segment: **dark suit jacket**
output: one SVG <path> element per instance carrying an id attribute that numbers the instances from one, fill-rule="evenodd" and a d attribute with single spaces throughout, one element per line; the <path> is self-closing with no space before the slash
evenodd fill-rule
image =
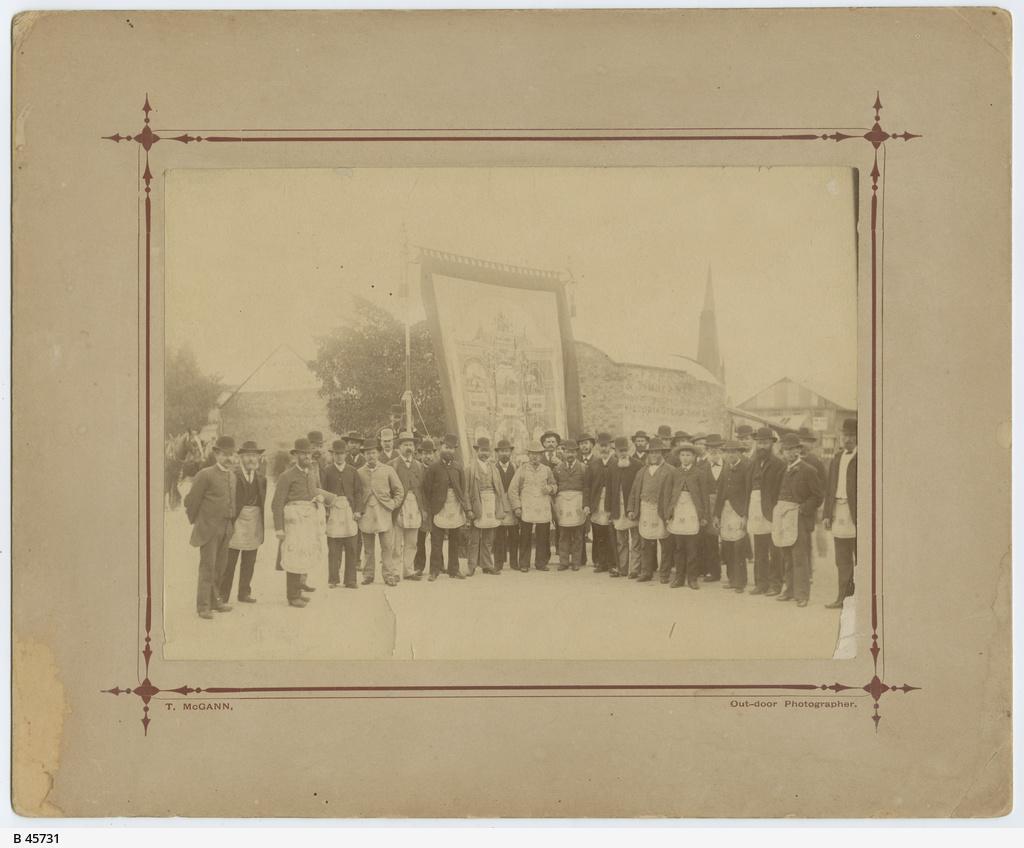
<path id="1" fill-rule="evenodd" d="M 503 470 L 500 464 L 495 460 L 495 467 L 498 472 L 499 480 L 500 478 L 504 491 L 507 493 L 512 480 L 516 471 L 516 465 L 510 460 L 507 470 Z"/>
<path id="2" fill-rule="evenodd" d="M 426 510 L 422 488 L 426 470 L 423 464 L 418 460 L 413 458 L 409 467 L 406 466 L 404 459 L 399 456 L 388 463 L 395 469 L 404 490 L 402 501 L 399 505 L 399 509 L 410 492 L 415 496 L 416 502 L 421 512 Z"/>
<path id="3" fill-rule="evenodd" d="M 633 457 L 629 457 L 629 466 L 619 468 L 617 456 L 609 467 L 608 478 L 608 489 L 610 501 L 608 505 L 610 515 L 612 519 L 621 518 L 619 507 L 620 500 L 624 501 L 628 513 L 632 488 L 637 474 L 643 467 L 641 463 Z"/>
<path id="4" fill-rule="evenodd" d="M 588 494 L 588 501 L 592 509 L 596 509 L 600 503 L 601 493 L 607 490 L 609 491 L 605 498 L 605 509 L 611 511 L 611 499 L 609 487 L 611 479 L 611 472 L 617 461 L 613 456 L 606 466 L 598 457 L 588 465 L 585 476 L 585 489 Z"/>
<path id="5" fill-rule="evenodd" d="M 826 487 L 824 495 L 825 499 L 824 518 L 830 520 L 834 518 L 835 501 L 839 475 L 839 468 L 843 450 L 833 456 L 829 470 Z M 854 454 L 847 468 L 846 485 L 846 495 L 852 519 L 856 526 L 857 520 L 857 462 L 858 454 Z"/>
<path id="6" fill-rule="evenodd" d="M 464 510 L 470 509 L 465 493 L 464 476 L 464 471 L 458 463 L 454 461 L 447 467 L 442 460 L 438 459 L 426 469 L 423 482 L 423 492 L 426 508 L 431 516 L 438 514 L 443 508 L 449 486 L 453 489 Z"/>
<path id="7" fill-rule="evenodd" d="M 254 472 L 254 478 L 257 485 L 257 505 L 261 511 L 261 515 L 265 513 L 265 505 L 267 494 L 267 480 L 265 476 L 258 471 Z M 235 517 L 236 519 L 242 508 L 242 494 L 244 482 L 243 473 L 240 471 L 234 474 L 236 483 L 235 494 Z"/>
<path id="8" fill-rule="evenodd" d="M 726 501 L 730 503 L 733 510 L 742 517 L 747 517 L 749 502 L 748 476 L 749 472 L 749 460 L 744 457 L 738 462 L 734 468 L 730 467 L 727 460 L 718 482 L 715 516 L 720 518 Z"/>
<path id="9" fill-rule="evenodd" d="M 813 467 L 818 473 L 823 486 L 827 480 L 828 474 L 823 462 L 816 454 L 808 453 L 806 456 L 802 457 L 804 461 Z"/>
<path id="10" fill-rule="evenodd" d="M 710 477 L 701 466 L 695 464 L 684 470 L 681 466 L 675 469 L 673 490 L 671 496 L 671 504 L 673 511 L 680 495 L 684 489 L 690 492 L 699 518 L 702 522 L 708 520 L 710 516 L 709 490 L 707 481 Z"/>
<path id="11" fill-rule="evenodd" d="M 775 504 L 778 498 L 779 487 L 786 465 L 785 461 L 771 453 L 764 460 L 761 488 L 761 503 L 763 516 L 766 520 L 771 521 Z M 748 507 L 749 505 L 749 494 L 753 488 L 753 477 L 756 466 L 763 461 L 755 455 L 749 462 L 747 470 Z"/>
<path id="12" fill-rule="evenodd" d="M 799 527 L 801 531 L 812 532 L 815 525 L 817 509 L 821 505 L 823 498 L 823 484 L 816 470 L 807 461 L 802 460 L 791 468 L 784 468 L 780 486 L 785 485 L 791 490 L 793 502 L 799 503 Z"/>
<path id="13" fill-rule="evenodd" d="M 656 503 L 659 516 L 665 521 L 671 520 L 675 504 L 672 498 L 679 470 L 664 462 L 659 465 L 655 474 L 651 475 L 647 467 L 642 468 L 635 476 L 630 496 L 628 510 L 639 517 L 641 500 Z"/>
<path id="14" fill-rule="evenodd" d="M 322 488 L 332 494 L 345 496 L 348 500 L 350 508 L 355 512 L 359 512 L 359 505 L 363 502 L 362 491 L 362 483 L 357 469 L 346 461 L 344 469 L 340 471 L 333 463 L 327 466 L 322 475 Z"/>
<path id="15" fill-rule="evenodd" d="M 224 472 L 214 464 L 200 470 L 194 478 L 192 487 L 185 498 L 184 503 L 188 519 L 193 526 L 190 544 L 195 547 L 200 547 L 211 539 L 219 532 L 223 532 L 225 523 L 232 523 L 236 513 L 234 493 L 235 475 L 230 471 Z"/>

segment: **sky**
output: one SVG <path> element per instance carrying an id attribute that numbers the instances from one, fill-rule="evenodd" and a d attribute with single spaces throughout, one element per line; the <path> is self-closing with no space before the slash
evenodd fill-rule
<path id="1" fill-rule="evenodd" d="M 315 338 L 341 323 L 353 294 L 364 295 L 400 316 L 422 319 L 417 271 L 408 264 L 416 245 L 517 265 L 566 272 L 575 282 L 574 337 L 597 345 L 615 360 L 643 361 L 645 354 L 696 356 L 699 320 L 709 270 L 712 276 L 720 345 L 725 362 L 727 396 L 737 404 L 785 375 L 846 406 L 856 400 L 856 229 L 852 171 L 840 168 L 422 168 L 173 170 L 167 175 L 165 273 L 166 340 L 169 347 L 190 343 L 203 369 L 237 385 L 281 342 L 312 359 Z M 412 282 L 408 304 L 400 294 L 406 273 Z"/>

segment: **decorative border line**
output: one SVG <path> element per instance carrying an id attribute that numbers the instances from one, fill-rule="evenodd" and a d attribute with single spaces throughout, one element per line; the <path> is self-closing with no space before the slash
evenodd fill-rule
<path id="1" fill-rule="evenodd" d="M 146 320 L 145 335 L 145 409 L 146 601 L 141 653 L 146 667 L 139 685 L 100 690 L 113 695 L 132 694 L 142 699 L 144 734 L 148 736 L 151 700 L 159 693 L 226 695 L 246 693 L 278 696 L 284 693 L 438 693 L 647 692 L 680 693 L 701 690 L 838 692 L 861 689 L 873 699 L 873 720 L 876 734 L 881 717 L 878 704 L 885 693 L 899 691 L 906 693 L 922 688 L 905 684 L 897 686 L 883 682 L 877 673 L 882 646 L 878 628 L 882 602 L 878 593 L 877 483 L 879 295 L 881 260 L 879 253 L 878 188 L 883 172 L 879 170 L 879 151 L 890 138 L 906 141 L 923 136 L 907 131 L 892 134 L 881 128 L 881 98 L 876 92 L 873 127 L 861 134 L 833 130 L 765 133 L 766 128 L 638 128 L 499 129 L 505 135 L 479 135 L 488 129 L 433 129 L 415 128 L 339 130 L 276 129 L 183 131 L 178 136 L 160 135 L 151 128 L 148 93 L 143 104 L 144 125 L 136 134 L 115 134 L 101 137 L 114 142 L 135 141 L 145 153 L 145 167 L 141 176 L 145 231 L 144 275 Z M 183 686 L 164 690 L 152 683 L 149 676 L 152 646 L 151 381 L 151 317 L 152 176 L 149 159 L 151 149 L 162 140 L 183 143 L 217 143 L 540 142 L 694 142 L 763 141 L 768 142 L 823 141 L 841 142 L 858 137 L 872 144 L 873 156 L 870 212 L 871 262 L 871 583 L 871 647 L 873 678 L 865 685 L 793 683 L 783 684 L 615 684 L 463 685 L 202 687 Z M 288 133 L 292 135 L 202 135 L 198 132 Z M 331 136 L 302 133 L 375 133 Z"/>

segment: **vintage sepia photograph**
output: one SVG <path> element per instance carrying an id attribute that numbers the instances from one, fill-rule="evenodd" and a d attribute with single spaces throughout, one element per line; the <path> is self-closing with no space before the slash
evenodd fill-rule
<path id="1" fill-rule="evenodd" d="M 856 627 L 858 482 L 857 172 L 841 167 L 430 168 L 174 170 L 166 173 L 163 395 L 163 656 L 190 660 L 813 659 L 853 657 Z"/>

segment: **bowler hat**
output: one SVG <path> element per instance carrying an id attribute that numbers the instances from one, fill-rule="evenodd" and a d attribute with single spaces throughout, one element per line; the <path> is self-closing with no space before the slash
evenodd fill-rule
<path id="1" fill-rule="evenodd" d="M 545 453 L 545 448 L 541 444 L 539 440 L 534 440 L 530 442 L 528 449 L 528 453 L 534 454 L 539 453 Z"/>
<path id="2" fill-rule="evenodd" d="M 693 435 L 692 440 L 695 445 L 698 442 L 707 442 L 707 434 L 702 432 L 698 432 Z"/>
<path id="3" fill-rule="evenodd" d="M 393 429 L 389 427 L 385 427 L 380 430 L 379 435 L 379 440 L 388 440 L 393 441 L 395 438 L 395 433 Z"/>
<path id="4" fill-rule="evenodd" d="M 415 438 L 413 434 L 407 431 L 399 434 L 397 440 L 397 444 L 400 445 L 405 442 L 413 442 L 415 445 Z"/>
<path id="5" fill-rule="evenodd" d="M 783 436 L 781 443 L 782 449 L 796 448 L 800 447 L 800 443 L 801 441 L 800 436 L 795 433 L 788 433 Z"/>
<path id="6" fill-rule="evenodd" d="M 672 437 L 671 442 L 673 446 L 677 446 L 677 443 L 682 442 L 689 442 L 691 438 L 689 434 L 684 431 L 680 430 L 675 432 L 674 436 Z"/>
<path id="7" fill-rule="evenodd" d="M 347 447 L 345 442 L 341 439 L 333 440 L 330 451 L 331 453 L 340 454 L 347 452 Z"/>
<path id="8" fill-rule="evenodd" d="M 642 438 L 647 439 L 649 438 L 646 432 L 642 430 L 638 430 L 632 437 L 632 440 L 635 442 L 638 438 Z"/>
<path id="9" fill-rule="evenodd" d="M 733 440 L 729 440 L 723 443 L 723 451 L 728 452 L 742 452 L 744 449 L 740 442 Z"/>
<path id="10" fill-rule="evenodd" d="M 322 445 L 324 441 L 324 435 L 319 431 L 310 431 L 307 435 L 307 439 L 312 445 L 317 446 Z"/>
<path id="11" fill-rule="evenodd" d="M 856 436 L 858 432 L 858 423 L 857 419 L 848 418 L 843 421 L 842 428 L 843 435 L 852 435 Z"/>
<path id="12" fill-rule="evenodd" d="M 721 447 L 724 442 L 720 435 L 716 433 L 706 435 L 706 446 L 712 448 Z"/>
<path id="13" fill-rule="evenodd" d="M 800 440 L 813 442 L 817 442 L 817 437 L 810 429 L 805 426 L 801 426 L 798 431 L 798 436 Z"/>
<path id="14" fill-rule="evenodd" d="M 736 436 L 749 436 L 753 434 L 753 428 L 749 425 L 744 424 L 740 425 L 736 428 Z"/>
<path id="15" fill-rule="evenodd" d="M 693 443 L 688 441 L 685 441 L 676 446 L 680 453 L 684 452 L 688 452 L 695 455 L 697 451 L 696 447 Z"/>
<path id="16" fill-rule="evenodd" d="M 593 436 L 588 433 L 583 433 L 577 437 L 577 443 L 581 444 L 586 441 L 589 441 L 592 445 L 596 441 Z"/>
<path id="17" fill-rule="evenodd" d="M 597 434 L 597 445 L 603 446 L 611 444 L 612 439 L 611 434 L 602 431 Z"/>
<path id="18" fill-rule="evenodd" d="M 224 435 L 219 437 L 214 445 L 214 448 L 220 451 L 230 453 L 235 451 L 235 442 L 232 436 Z"/>
<path id="19" fill-rule="evenodd" d="M 506 439 L 502 439 L 497 442 L 496 449 L 500 451 L 504 449 L 511 450 L 513 449 L 513 445 Z"/>
<path id="20" fill-rule="evenodd" d="M 352 430 L 347 433 L 344 438 L 346 442 L 352 442 L 360 444 L 364 444 L 365 440 L 357 431 Z"/>
<path id="21" fill-rule="evenodd" d="M 477 439 L 476 443 L 473 448 L 478 451 L 482 449 L 490 450 L 491 446 L 490 440 L 488 437 L 482 436 Z"/>
<path id="22" fill-rule="evenodd" d="M 669 425 L 659 425 L 657 429 L 657 436 L 661 439 L 667 441 L 671 439 L 672 435 L 672 431 Z"/>
<path id="23" fill-rule="evenodd" d="M 297 438 L 294 443 L 294 448 L 290 450 L 290 454 L 303 453 L 312 453 L 312 447 L 309 438 Z"/>
<path id="24" fill-rule="evenodd" d="M 619 436 L 614 439 L 613 445 L 616 450 L 623 450 L 628 449 L 629 445 L 629 441 L 627 437 L 623 436 Z"/>
<path id="25" fill-rule="evenodd" d="M 552 430 L 548 430 L 541 435 L 540 440 L 541 443 L 550 436 L 554 436 L 558 443 L 561 444 L 561 436 L 556 432 Z"/>
<path id="26" fill-rule="evenodd" d="M 664 452 L 668 449 L 661 439 L 656 437 L 650 440 L 648 447 L 648 452 Z"/>
<path id="27" fill-rule="evenodd" d="M 754 434 L 755 440 L 762 441 L 774 441 L 774 434 L 770 428 L 766 427 L 760 427 Z"/>
<path id="28" fill-rule="evenodd" d="M 568 439 L 562 443 L 561 446 L 564 451 L 574 451 L 578 450 L 578 443 L 570 439 Z"/>
<path id="29" fill-rule="evenodd" d="M 247 453 L 263 454 L 266 450 L 258 447 L 255 441 L 250 440 L 243 442 L 243 443 L 237 452 L 240 454 Z"/>
<path id="30" fill-rule="evenodd" d="M 419 450 L 425 452 L 432 452 L 436 449 L 433 441 L 431 438 L 427 437 L 422 440 L 419 446 Z"/>
<path id="31" fill-rule="evenodd" d="M 443 439 L 443 446 L 454 449 L 459 447 L 459 440 L 457 435 L 453 434 L 446 434 Z"/>

